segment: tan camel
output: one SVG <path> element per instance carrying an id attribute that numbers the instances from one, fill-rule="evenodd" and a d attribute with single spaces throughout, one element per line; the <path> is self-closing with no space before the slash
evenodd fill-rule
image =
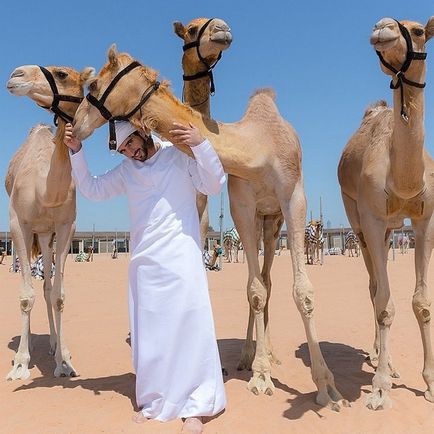
<path id="1" fill-rule="evenodd" d="M 186 27 L 179 22 L 174 23 L 175 33 L 185 42 L 182 63 L 185 77 L 194 77 L 205 72 L 204 57 L 206 65 L 215 65 L 220 58 L 222 47 L 228 48 L 233 39 L 228 26 L 223 20 L 202 18 L 191 21 Z M 268 356 L 272 362 L 279 364 L 279 360 L 274 356 L 271 343 L 268 316 L 268 303 L 271 293 L 271 280 L 270 275 L 275 253 L 275 248 L 283 221 L 283 216 L 281 212 L 269 216 L 261 209 L 257 209 L 256 224 L 257 231 L 255 239 L 258 246 L 262 235 L 264 239 L 264 260 L 261 274 L 263 282 L 267 289 L 267 302 L 264 309 L 265 324 Z M 198 79 L 185 81 L 183 96 L 185 102 L 205 116 L 210 118 L 210 91 L 213 87 L 213 82 L 208 73 Z M 241 211 L 233 211 L 241 205 L 238 195 L 254 195 L 253 200 L 260 202 L 262 198 L 256 192 L 263 190 L 263 180 L 248 183 L 229 174 L 228 178 L 229 198 L 231 213 L 237 214 L 239 219 L 243 219 L 244 215 Z M 249 309 L 249 319 L 246 339 L 239 364 L 238 369 L 251 369 L 255 349 L 253 339 L 254 312 Z M 201 221 L 202 246 L 204 244 L 209 224 L 207 202 L 207 196 L 197 192 L 197 204 Z M 199 52 L 192 46 L 199 37 Z M 234 220 L 236 226 L 245 225 L 245 223 Z M 226 252 L 231 251 L 226 245 Z M 203 37 L 199 36 L 203 32 Z"/>
<path id="2" fill-rule="evenodd" d="M 173 23 L 175 33 L 184 41 L 184 53 L 182 58 L 183 76 L 184 80 L 183 101 L 205 116 L 210 117 L 210 91 L 214 88 L 212 69 L 220 59 L 221 53 L 229 47 L 232 41 L 232 37 L 229 26 L 222 20 L 216 19 L 199 18 L 191 21 L 185 26 L 179 21 Z M 199 214 L 202 245 L 204 247 L 209 225 L 208 207 L 207 196 L 197 191 L 196 201 Z"/>
<path id="3" fill-rule="evenodd" d="M 298 138 L 293 128 L 280 115 L 274 102 L 274 94 L 269 90 L 258 90 L 251 98 L 244 118 L 237 123 L 224 124 L 205 117 L 178 101 L 173 95 L 165 81 L 158 87 L 156 81 L 158 73 L 150 68 L 138 65 L 125 74 L 124 68 L 134 61 L 127 53 L 118 54 L 114 45 L 108 52 L 108 61 L 89 87 L 92 97 L 83 101 L 76 114 L 74 133 L 79 140 L 83 140 L 107 121 L 92 104 L 95 98 L 100 98 L 115 77 L 123 75 L 106 98 L 105 107 L 115 116 L 124 116 L 133 112 L 129 117 L 131 122 L 147 131 L 154 130 L 163 137 L 170 139 L 173 122 L 196 125 L 211 142 L 218 153 L 226 172 L 241 179 L 239 184 L 230 186 L 233 196 L 239 198 L 239 207 L 232 209 L 232 215 L 237 224 L 248 260 L 249 275 L 248 288 L 248 299 L 253 312 L 256 328 L 256 351 L 252 365 L 253 377 L 249 382 L 249 389 L 255 393 L 272 394 L 274 389 L 270 374 L 271 368 L 266 346 L 264 309 L 267 302 L 267 290 L 260 273 L 257 251 L 255 219 L 257 209 L 268 215 L 283 213 L 288 227 L 288 240 L 291 251 L 294 279 L 293 295 L 305 327 L 312 364 L 312 377 L 318 389 L 317 403 L 337 410 L 347 404 L 335 387 L 333 377 L 322 356 L 316 334 L 313 315 L 314 311 L 313 289 L 305 270 L 303 248 L 306 207 L 301 168 L 301 151 Z M 261 190 L 244 195 L 241 186 L 251 189 L 253 184 L 247 181 L 262 181 Z M 188 146 L 178 146 L 184 153 L 192 154 Z M 144 103 L 138 108 L 138 95 Z"/>
<path id="4" fill-rule="evenodd" d="M 20 263 L 23 281 L 20 293 L 20 303 L 22 322 L 21 338 L 12 369 L 7 376 L 9 380 L 29 378 L 30 374 L 28 367 L 31 347 L 30 316 L 35 297 L 30 268 L 32 253 L 37 253 L 40 247 L 43 255 L 44 264 L 52 264 L 53 240 L 56 237 L 56 271 L 52 285 L 49 273 L 45 273 L 44 284 L 44 297 L 46 302 L 50 331 L 50 354 L 55 354 L 56 366 L 54 376 L 76 376 L 76 372 L 71 363 L 71 357 L 63 339 L 62 322 L 62 314 L 64 306 L 64 294 L 63 279 L 65 262 L 75 228 L 76 209 L 75 200 L 75 188 L 72 181 L 70 162 L 66 148 L 63 143 L 65 119 L 72 118 L 83 95 L 83 86 L 94 73 L 94 68 L 86 68 L 80 73 L 70 68 L 60 67 L 49 67 L 45 69 L 54 80 L 59 94 L 80 98 L 75 102 L 60 102 L 56 111 L 60 113 L 58 120 L 58 127 L 54 138 L 50 126 L 38 125 L 32 128 L 26 140 L 16 153 L 10 163 L 6 178 L 6 189 L 10 199 L 10 221 L 11 233 Z M 41 67 L 33 65 L 25 65 L 14 70 L 6 86 L 13 95 L 30 97 L 39 105 L 52 108 L 53 100 L 53 91 Z"/>
<path id="5" fill-rule="evenodd" d="M 392 76 L 394 108 L 388 108 L 384 102 L 379 102 L 366 111 L 361 125 L 345 147 L 339 164 L 338 175 L 347 216 L 354 231 L 359 238 L 365 263 L 370 277 L 369 289 L 375 313 L 376 325 L 376 336 L 374 346 L 374 357 L 378 352 L 378 366 L 373 381 L 373 389 L 367 400 L 367 407 L 374 409 L 384 408 L 391 405 L 389 394 L 391 387 L 390 371 L 397 376 L 390 363 L 389 346 L 389 332 L 394 316 L 394 306 L 391 298 L 387 270 L 387 259 L 390 230 L 402 227 L 404 218 L 411 218 L 416 235 L 415 265 L 416 271 L 416 284 L 413 300 L 413 309 L 421 331 L 424 353 L 423 377 L 428 387 L 424 397 L 434 403 L 434 362 L 430 339 L 430 303 L 427 284 L 427 273 L 434 237 L 434 221 L 432 217 L 434 205 L 434 181 L 432 175 L 434 171 L 434 163 L 424 147 L 424 92 L 422 87 L 425 77 L 424 47 L 426 41 L 434 35 L 434 17 L 431 17 L 426 26 L 410 21 L 399 22 L 386 17 L 375 25 L 371 38 L 371 43 L 379 55 L 383 72 Z"/>

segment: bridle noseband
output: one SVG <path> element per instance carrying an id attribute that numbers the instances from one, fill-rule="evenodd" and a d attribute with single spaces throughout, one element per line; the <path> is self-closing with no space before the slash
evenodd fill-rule
<path id="1" fill-rule="evenodd" d="M 404 26 L 396 20 L 399 27 L 400 31 L 406 42 L 407 48 L 407 53 L 405 61 L 399 70 L 395 68 L 386 61 L 378 50 L 375 50 L 381 62 L 384 66 L 395 74 L 397 80 L 394 85 L 392 78 L 390 85 L 390 89 L 396 89 L 401 88 L 401 116 L 404 121 L 408 122 L 408 117 L 404 100 L 404 84 L 419 88 L 424 88 L 427 83 L 418 83 L 410 80 L 405 77 L 405 73 L 413 60 L 425 60 L 427 56 L 427 53 L 414 52 L 413 47 L 412 40 L 406 27 Z"/>
<path id="2" fill-rule="evenodd" d="M 191 48 L 195 48 L 199 59 L 204 66 L 205 66 L 206 70 L 197 73 L 193 75 L 183 75 L 183 81 L 190 81 L 194 80 L 208 76 L 210 80 L 210 94 L 213 96 L 215 92 L 215 88 L 212 69 L 217 65 L 222 56 L 222 52 L 220 52 L 218 56 L 216 61 L 210 66 L 202 56 L 199 49 L 200 47 L 200 41 L 203 34 L 206 29 L 211 22 L 215 18 L 209 19 L 200 29 L 196 41 L 191 42 L 183 46 L 183 50 L 184 52 Z M 201 105 L 202 104 L 196 104 Z"/>
<path id="3" fill-rule="evenodd" d="M 59 108 L 59 101 L 65 101 L 80 104 L 84 98 L 74 96 L 64 95 L 60 95 L 58 92 L 57 86 L 54 78 L 50 71 L 44 67 L 38 66 L 46 78 L 48 82 L 53 93 L 53 101 L 50 107 L 40 105 L 40 107 L 47 109 L 55 113 L 54 119 L 53 121 L 55 126 L 58 126 L 58 119 L 59 117 L 68 123 L 73 121 L 73 117 L 70 116 Z"/>
<path id="4" fill-rule="evenodd" d="M 145 103 L 160 86 L 160 82 L 157 81 L 145 90 L 139 102 L 131 111 L 124 115 L 114 116 L 104 105 L 107 98 L 121 78 L 137 67 L 141 66 L 140 62 L 134 61 L 123 69 L 114 77 L 112 81 L 106 89 L 100 99 L 98 99 L 89 93 L 85 96 L 90 104 L 97 108 L 104 118 L 109 121 L 109 132 L 110 136 L 109 141 L 109 149 L 114 152 L 117 148 L 117 143 L 115 127 L 115 121 L 128 121 Z"/>

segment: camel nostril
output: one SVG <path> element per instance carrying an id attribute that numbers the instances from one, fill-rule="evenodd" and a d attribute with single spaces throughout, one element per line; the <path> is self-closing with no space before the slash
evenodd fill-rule
<path id="1" fill-rule="evenodd" d="M 17 69 L 15 70 L 14 70 L 10 77 L 11 78 L 23 77 L 25 74 L 23 70 Z"/>

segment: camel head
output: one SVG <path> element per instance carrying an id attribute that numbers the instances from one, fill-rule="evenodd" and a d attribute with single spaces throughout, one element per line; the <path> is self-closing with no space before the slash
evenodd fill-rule
<path id="1" fill-rule="evenodd" d="M 370 42 L 381 58 L 388 64 L 397 71 L 400 71 L 406 63 L 411 62 L 404 67 L 408 77 L 412 76 L 416 77 L 424 71 L 424 57 L 420 55 L 425 52 L 425 44 L 434 34 L 434 17 L 431 17 L 425 26 L 416 22 L 410 21 L 403 21 L 399 22 L 391 18 L 383 18 L 375 25 L 370 38 Z M 383 72 L 394 77 L 397 73 L 385 65 L 382 60 L 381 65 Z M 419 54 L 420 59 L 410 53 L 411 49 L 417 55 Z M 406 35 L 408 31 L 408 38 Z"/>
<path id="2" fill-rule="evenodd" d="M 13 71 L 6 85 L 9 92 L 17 96 L 28 96 L 39 105 L 55 112 L 58 111 L 73 119 L 79 103 L 83 97 L 83 88 L 95 74 L 94 68 L 88 67 L 79 72 L 69 67 L 57 66 L 42 67 L 35 65 L 25 65 L 17 68 Z M 57 102 L 54 96 L 53 82 L 59 96 Z M 52 80 L 51 85 L 49 80 Z"/>
<path id="3" fill-rule="evenodd" d="M 140 104 L 143 99 L 147 99 L 147 95 L 151 96 L 158 88 L 159 82 L 157 82 L 158 72 L 141 65 L 127 53 L 118 53 L 116 46 L 112 45 L 108 52 L 108 60 L 99 72 L 91 81 L 89 85 L 89 93 L 79 106 L 74 118 L 74 134 L 79 140 L 83 140 L 91 135 L 93 131 L 114 118 L 125 117 L 149 134 L 150 129 L 140 123 L 138 116 L 145 111 L 146 103 Z"/>
<path id="4" fill-rule="evenodd" d="M 219 58 L 220 53 L 230 47 L 232 40 L 232 36 L 230 28 L 223 20 L 215 18 L 210 20 L 206 18 L 199 18 L 191 21 L 185 26 L 179 21 L 173 23 L 175 33 L 184 41 L 184 47 L 183 66 L 193 71 L 203 67 L 203 63 L 199 56 L 201 56 L 209 66 L 214 64 Z"/>

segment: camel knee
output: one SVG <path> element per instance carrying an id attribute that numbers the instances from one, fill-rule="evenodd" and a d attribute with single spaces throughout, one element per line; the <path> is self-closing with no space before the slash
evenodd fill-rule
<path id="1" fill-rule="evenodd" d="M 428 323 L 430 320 L 430 308 L 431 302 L 425 295 L 423 289 L 418 289 L 415 293 L 412 300 L 412 304 L 413 310 L 415 315 L 418 320 L 424 323 Z"/>
<path id="2" fill-rule="evenodd" d="M 388 305 L 383 308 L 381 306 L 377 308 L 377 305 L 376 308 L 376 315 L 378 323 L 381 326 L 390 326 L 393 322 L 395 311 L 393 303 L 390 302 Z"/>
<path id="3" fill-rule="evenodd" d="M 59 312 L 63 312 L 64 304 L 64 297 L 51 291 L 51 303 L 54 308 Z"/>
<path id="4" fill-rule="evenodd" d="M 313 315 L 314 307 L 314 297 L 313 288 L 309 281 L 305 280 L 307 281 L 301 282 L 297 282 L 294 284 L 293 297 L 297 307 L 299 311 L 302 315 L 306 317 L 310 317 Z"/>
<path id="5" fill-rule="evenodd" d="M 265 287 L 260 283 L 258 279 L 255 278 L 250 286 L 248 290 L 248 298 L 251 309 L 256 313 L 263 312 L 267 301 L 267 291 Z"/>
<path id="6" fill-rule="evenodd" d="M 32 309 L 34 304 L 35 298 L 34 296 L 28 296 L 30 297 L 26 297 L 20 298 L 20 308 L 23 314 L 24 313 L 29 313 Z"/>

